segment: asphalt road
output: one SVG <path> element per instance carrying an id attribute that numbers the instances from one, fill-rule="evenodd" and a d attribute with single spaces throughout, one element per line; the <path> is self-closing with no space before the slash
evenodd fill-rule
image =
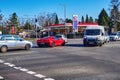
<path id="1" fill-rule="evenodd" d="M 49 47 L 39 48 L 35 45 L 32 49 L 28 51 L 22 50 L 11 50 L 4 54 L 0 53 L 0 75 L 6 79 L 4 80 L 120 80 L 120 41 L 115 42 L 111 42 L 106 44 L 101 47 L 93 46 L 87 47 L 83 47 L 82 40 L 83 39 L 70 39 L 66 45 L 52 48 Z"/>

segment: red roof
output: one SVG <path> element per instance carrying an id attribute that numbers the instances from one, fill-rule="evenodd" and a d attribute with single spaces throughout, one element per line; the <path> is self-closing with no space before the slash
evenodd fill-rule
<path id="1" fill-rule="evenodd" d="M 84 26 L 98 26 L 98 23 L 78 23 L 78 26 L 81 26 L 79 27 Z M 56 24 L 49 26 L 52 27 L 56 27 L 69 26 L 73 26 L 72 23 L 68 23 L 64 24 Z"/>

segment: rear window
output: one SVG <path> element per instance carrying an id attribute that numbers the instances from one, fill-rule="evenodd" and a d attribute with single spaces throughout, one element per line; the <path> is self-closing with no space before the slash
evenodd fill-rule
<path id="1" fill-rule="evenodd" d="M 111 33 L 111 35 L 117 35 L 117 33 Z"/>

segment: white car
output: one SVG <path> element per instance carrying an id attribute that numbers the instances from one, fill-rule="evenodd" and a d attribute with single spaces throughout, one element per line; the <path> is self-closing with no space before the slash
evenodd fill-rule
<path id="1" fill-rule="evenodd" d="M 68 42 L 67 37 L 65 35 L 61 34 L 56 34 L 55 36 L 58 38 L 62 38 L 65 42 L 66 44 Z"/>
<path id="2" fill-rule="evenodd" d="M 113 33 L 109 35 L 110 41 L 117 41 L 118 40 L 118 36 L 117 33 Z"/>
<path id="3" fill-rule="evenodd" d="M 7 52 L 7 50 L 12 49 L 23 49 L 28 50 L 33 46 L 32 42 L 25 40 L 20 37 L 16 35 L 3 35 L 0 40 L 0 51 L 3 53 Z"/>
<path id="4" fill-rule="evenodd" d="M 118 38 L 119 41 L 120 39 L 120 31 L 117 32 Z"/>

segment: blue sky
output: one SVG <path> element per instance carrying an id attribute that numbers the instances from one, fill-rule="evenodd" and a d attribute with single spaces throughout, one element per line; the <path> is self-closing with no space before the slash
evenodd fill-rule
<path id="1" fill-rule="evenodd" d="M 87 17 L 86 16 L 87 13 L 89 15 L 87 16 L 92 16 L 94 18 L 98 18 L 98 16 L 101 10 L 104 8 L 108 13 L 109 15 L 109 11 L 108 9 L 110 4 L 110 0 L 0 0 L 0 11 L 1 9 L 3 16 L 4 14 L 4 18 L 6 18 L 11 14 L 14 12 L 16 12 L 19 17 L 23 17 L 24 15 L 28 15 L 28 17 L 31 17 L 35 15 L 43 14 L 44 12 L 47 13 L 55 13 L 53 12 L 57 13 L 59 18 L 64 18 L 64 7 L 62 6 L 59 5 L 61 4 L 65 4 L 66 6 L 66 14 L 67 18 L 71 18 L 72 20 L 72 15 L 78 15 L 79 20 L 81 20 L 81 16 Z"/>

